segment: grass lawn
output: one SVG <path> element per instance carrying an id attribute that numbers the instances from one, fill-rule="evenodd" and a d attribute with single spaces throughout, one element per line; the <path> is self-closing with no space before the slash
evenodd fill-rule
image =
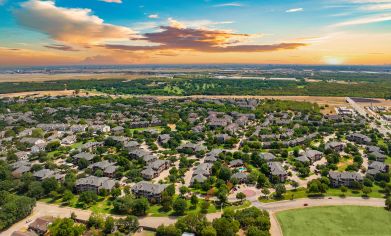
<path id="1" fill-rule="evenodd" d="M 348 190 L 347 192 L 343 193 L 340 189 L 330 188 L 329 188 L 327 192 L 322 196 L 326 197 L 333 196 L 337 196 L 339 197 L 343 195 L 346 197 L 362 197 L 363 195 L 362 191 L 353 191 L 349 189 Z M 302 198 L 306 198 L 309 196 L 308 195 L 305 188 L 299 188 L 296 190 L 291 190 L 287 191 L 284 195 L 284 198 L 280 200 L 288 200 Z M 374 198 L 383 198 L 384 196 L 385 195 L 378 191 L 382 189 L 378 186 L 374 184 L 372 188 L 371 186 L 372 192 L 368 194 L 369 197 Z M 260 201 L 265 203 L 270 202 L 274 202 L 278 200 L 276 200 L 272 198 L 267 199 L 261 198 L 260 197 Z"/>
<path id="2" fill-rule="evenodd" d="M 151 205 L 147 212 L 149 215 L 154 217 L 171 216 L 175 214 L 176 213 L 172 210 L 171 210 L 167 212 L 161 210 L 162 206 L 158 204 L 154 204 L 156 205 Z M 201 204 L 204 200 L 199 199 L 199 202 L 196 207 L 191 206 L 190 200 L 186 201 L 188 202 L 188 210 L 185 211 L 185 214 L 194 213 L 199 212 L 201 208 Z M 208 213 L 214 213 L 218 211 L 215 205 L 211 203 L 208 209 Z"/>
<path id="3" fill-rule="evenodd" d="M 309 236 L 313 235 L 320 236 L 327 236 L 331 235 L 336 236 L 358 236 L 371 235 L 382 236 L 391 235 L 391 213 L 382 208 L 358 206 L 327 206 L 325 207 L 315 207 L 300 209 L 290 210 L 277 213 L 277 218 L 280 223 L 284 236 Z"/>
<path id="4" fill-rule="evenodd" d="M 63 198 L 58 198 L 54 199 L 49 197 L 41 199 L 40 200 L 40 201 L 51 204 L 61 205 L 76 208 L 82 209 L 86 209 L 90 210 L 95 213 L 106 214 L 110 214 L 113 208 L 112 203 L 112 201 L 108 198 L 110 197 L 103 197 L 99 196 L 98 201 L 95 203 L 86 208 L 83 207 L 78 201 L 78 197 L 76 194 L 69 202 L 69 204 L 65 204 L 62 199 Z"/>

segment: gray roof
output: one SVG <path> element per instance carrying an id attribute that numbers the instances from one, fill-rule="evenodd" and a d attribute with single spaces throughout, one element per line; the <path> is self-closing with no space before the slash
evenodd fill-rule
<path id="1" fill-rule="evenodd" d="M 282 167 L 281 163 L 277 162 L 269 162 L 268 165 L 270 169 L 272 175 L 277 176 L 286 175 L 287 173 L 283 167 Z"/>
<path id="2" fill-rule="evenodd" d="M 109 189 L 109 190 L 113 188 L 115 184 L 115 181 L 108 178 L 109 177 L 105 177 L 87 176 L 89 177 L 78 179 L 76 181 L 76 186 L 79 185 L 91 185 L 96 187 L 100 189 L 100 188 L 105 189 Z"/>
<path id="3" fill-rule="evenodd" d="M 247 174 L 240 172 L 238 172 L 236 173 L 231 176 L 231 178 L 235 178 L 239 180 L 243 180 L 247 179 L 248 175 L 247 177 Z"/>
<path id="4" fill-rule="evenodd" d="M 261 153 L 260 152 L 259 157 L 265 160 L 266 161 L 272 161 L 276 159 L 275 155 L 274 155 L 271 153 Z"/>
<path id="5" fill-rule="evenodd" d="M 79 153 L 73 156 L 73 158 L 80 159 L 84 159 L 88 161 L 94 160 L 93 159 L 95 156 L 93 154 L 84 152 L 80 152 L 82 153 Z"/>
<path id="6" fill-rule="evenodd" d="M 230 160 L 229 165 L 233 166 L 234 165 L 243 165 L 243 160 L 239 159 L 236 159 L 231 161 Z"/>
<path id="7" fill-rule="evenodd" d="M 344 171 L 346 172 L 340 172 L 330 171 L 329 173 L 329 177 L 332 179 L 347 179 L 356 181 L 360 181 L 364 179 L 363 178 L 359 173 L 355 172 L 350 172 Z"/>
<path id="8" fill-rule="evenodd" d="M 38 171 L 37 171 L 33 173 L 33 176 L 40 179 L 50 178 L 51 177 L 55 174 L 54 171 L 53 171 L 49 169 L 43 169 Z"/>
<path id="9" fill-rule="evenodd" d="M 168 185 L 160 184 L 154 184 L 146 181 L 142 181 L 137 183 L 132 187 L 132 190 L 137 192 L 138 191 L 148 192 L 152 194 L 159 194 L 163 192 L 167 186 Z"/>
<path id="10" fill-rule="evenodd" d="M 298 161 L 305 163 L 310 161 L 308 157 L 305 155 L 304 155 L 294 158 Z"/>

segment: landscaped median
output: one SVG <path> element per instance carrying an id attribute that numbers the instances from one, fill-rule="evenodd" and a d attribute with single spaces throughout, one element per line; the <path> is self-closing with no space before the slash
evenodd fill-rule
<path id="1" fill-rule="evenodd" d="M 296 209 L 278 212 L 277 217 L 284 236 L 300 236 L 304 235 L 308 236 L 312 235 L 321 236 L 327 236 L 331 235 L 336 236 L 347 236 L 368 235 L 385 236 L 391 235 L 391 213 L 380 207 L 358 206 L 324 206 L 320 207 L 313 207 L 301 209 Z"/>
<path id="2" fill-rule="evenodd" d="M 284 200 L 290 200 L 302 198 L 321 197 L 359 197 L 380 198 L 384 198 L 384 194 L 380 192 L 381 188 L 379 186 L 375 185 L 371 188 L 373 190 L 367 195 L 369 196 L 365 196 L 362 191 L 357 191 L 349 189 L 347 189 L 344 193 L 341 189 L 333 188 L 329 188 L 326 193 L 319 195 L 310 194 L 308 193 L 306 188 L 299 188 L 295 190 L 290 190 L 288 191 L 284 194 L 282 199 L 276 199 L 272 196 L 268 198 L 262 197 L 259 198 L 259 201 L 264 203 L 273 202 Z"/>

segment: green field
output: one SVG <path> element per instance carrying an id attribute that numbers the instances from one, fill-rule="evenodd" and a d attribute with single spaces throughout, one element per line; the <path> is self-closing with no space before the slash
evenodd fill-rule
<path id="1" fill-rule="evenodd" d="M 277 213 L 277 218 L 280 223 L 284 236 L 309 236 L 313 235 L 320 236 L 365 236 L 369 235 L 378 236 L 382 236 L 391 235 L 391 213 L 382 208 L 373 207 L 349 206 L 329 206 L 325 207 L 314 207 L 302 209 L 290 210 Z"/>

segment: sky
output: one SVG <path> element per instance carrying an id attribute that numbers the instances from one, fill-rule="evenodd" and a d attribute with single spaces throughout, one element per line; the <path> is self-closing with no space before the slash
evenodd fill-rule
<path id="1" fill-rule="evenodd" d="M 20 0 L 0 0 L 0 66 L 69 65 L 132 64 L 208 64 L 217 63 L 273 64 L 382 65 L 391 65 L 391 0 L 248 0 L 244 1 L 214 0 Z"/>

